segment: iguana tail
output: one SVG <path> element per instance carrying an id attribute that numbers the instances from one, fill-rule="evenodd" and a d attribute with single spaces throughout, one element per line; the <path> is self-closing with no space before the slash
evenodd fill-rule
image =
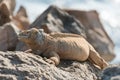
<path id="1" fill-rule="evenodd" d="M 89 43 L 90 49 L 90 51 L 88 60 L 98 66 L 102 69 L 106 68 L 108 65 L 108 63 L 100 56 L 98 52 L 96 52 L 96 51 Z"/>

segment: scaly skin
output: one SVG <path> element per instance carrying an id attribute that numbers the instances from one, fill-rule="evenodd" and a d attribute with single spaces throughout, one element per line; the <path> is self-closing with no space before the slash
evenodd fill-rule
<path id="1" fill-rule="evenodd" d="M 19 40 L 20 40 L 26 43 L 33 51 L 34 52 L 38 54 L 42 55 L 50 59 L 46 59 L 47 62 L 52 63 L 56 65 L 58 65 L 60 61 L 60 59 L 66 59 L 71 60 L 84 61 L 88 59 L 89 60 L 94 64 L 98 66 L 102 69 L 108 66 L 108 63 L 102 58 L 100 56 L 90 44 L 81 36 L 76 34 L 62 33 L 57 33 L 47 34 L 41 29 L 31 28 L 33 29 L 22 31 L 19 35 Z"/>

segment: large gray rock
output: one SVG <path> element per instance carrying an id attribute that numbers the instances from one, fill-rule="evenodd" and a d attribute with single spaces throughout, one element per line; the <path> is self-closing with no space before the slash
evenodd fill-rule
<path id="1" fill-rule="evenodd" d="M 35 28 L 33 27 L 38 28 L 43 28 L 46 33 L 55 32 L 60 32 L 73 33 L 80 34 L 85 36 L 85 33 L 84 28 L 80 22 L 76 19 L 70 15 L 66 12 L 55 6 L 50 6 L 47 10 L 40 15 L 30 26 L 30 28 Z"/>
<path id="2" fill-rule="evenodd" d="M 120 65 L 116 65 L 114 66 L 110 66 L 103 71 L 101 76 L 101 80 L 120 80 Z"/>
<path id="3" fill-rule="evenodd" d="M 43 59 L 43 58 L 37 55 L 31 54 L 33 53 L 16 52 L 0 52 L 0 80 L 97 80 L 100 72 L 100 70 L 99 70 L 92 65 L 89 61 L 84 62 L 70 61 L 61 61 L 60 66 L 59 64 L 56 68 L 54 65 L 46 63 Z"/>
<path id="4" fill-rule="evenodd" d="M 110 61 L 114 59 L 115 56 L 114 51 L 114 44 L 113 42 L 106 32 L 101 22 L 100 23 L 99 14 L 95 11 L 86 11 L 70 10 L 64 10 L 66 11 L 71 15 L 72 15 L 76 18 L 84 25 L 86 33 L 87 39 L 94 47 L 106 61 Z"/>

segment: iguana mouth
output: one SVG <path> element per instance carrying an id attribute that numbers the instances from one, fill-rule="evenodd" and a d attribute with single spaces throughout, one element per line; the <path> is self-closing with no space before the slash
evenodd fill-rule
<path id="1" fill-rule="evenodd" d="M 27 39 L 29 37 L 28 34 L 20 33 L 18 35 L 18 39 Z"/>
<path id="2" fill-rule="evenodd" d="M 18 38 L 28 38 L 28 36 L 26 35 L 21 35 L 23 36 L 18 36 Z"/>

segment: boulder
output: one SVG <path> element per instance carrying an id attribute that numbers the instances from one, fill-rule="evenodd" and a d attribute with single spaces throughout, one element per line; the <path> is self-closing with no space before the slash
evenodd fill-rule
<path id="1" fill-rule="evenodd" d="M 3 51 L 11 50 L 15 50 L 16 45 L 18 40 L 17 37 L 17 33 L 19 32 L 19 28 L 18 30 L 17 27 L 11 22 L 12 23 L 7 23 L 2 26 L 0 26 L 0 35 L 1 33 L 0 38 L 0 50 Z"/>
<path id="2" fill-rule="evenodd" d="M 42 13 L 30 26 L 30 28 L 35 28 L 33 27 L 38 28 L 43 28 L 46 33 L 55 32 L 72 33 L 74 33 L 82 35 L 86 36 L 85 35 L 84 28 L 82 24 L 76 19 L 70 15 L 66 12 L 55 6 L 50 6 L 47 10 Z"/>
<path id="3" fill-rule="evenodd" d="M 0 0 L 0 4 L 5 4 L 7 7 L 11 15 L 13 15 L 14 10 L 16 5 L 16 0 Z"/>
<path id="4" fill-rule="evenodd" d="M 112 65 L 110 66 L 103 71 L 102 70 L 101 76 L 101 80 L 120 80 L 120 65 Z"/>
<path id="5" fill-rule="evenodd" d="M 8 8 L 6 4 L 4 3 L 0 3 L 0 26 L 1 26 L 6 23 L 11 21 L 10 15 L 11 16 Z"/>
<path id="6" fill-rule="evenodd" d="M 57 67 L 52 64 L 49 64 L 44 61 L 42 57 L 31 53 L 17 52 L 19 51 L 13 52 L 9 51 L 5 52 L 1 52 L 0 50 L 0 80 L 98 80 L 98 76 L 101 71 L 95 67 L 88 61 L 84 62 L 70 61 L 61 61 L 59 65 Z"/>
<path id="7" fill-rule="evenodd" d="M 113 42 L 106 32 L 100 20 L 99 15 L 97 12 L 98 11 L 86 11 L 70 10 L 64 10 L 67 12 L 71 15 L 78 19 L 83 25 L 85 27 L 85 31 L 86 33 L 87 39 L 94 47 L 106 61 L 110 61 L 114 59 L 115 56 L 114 51 L 114 44 Z"/>

